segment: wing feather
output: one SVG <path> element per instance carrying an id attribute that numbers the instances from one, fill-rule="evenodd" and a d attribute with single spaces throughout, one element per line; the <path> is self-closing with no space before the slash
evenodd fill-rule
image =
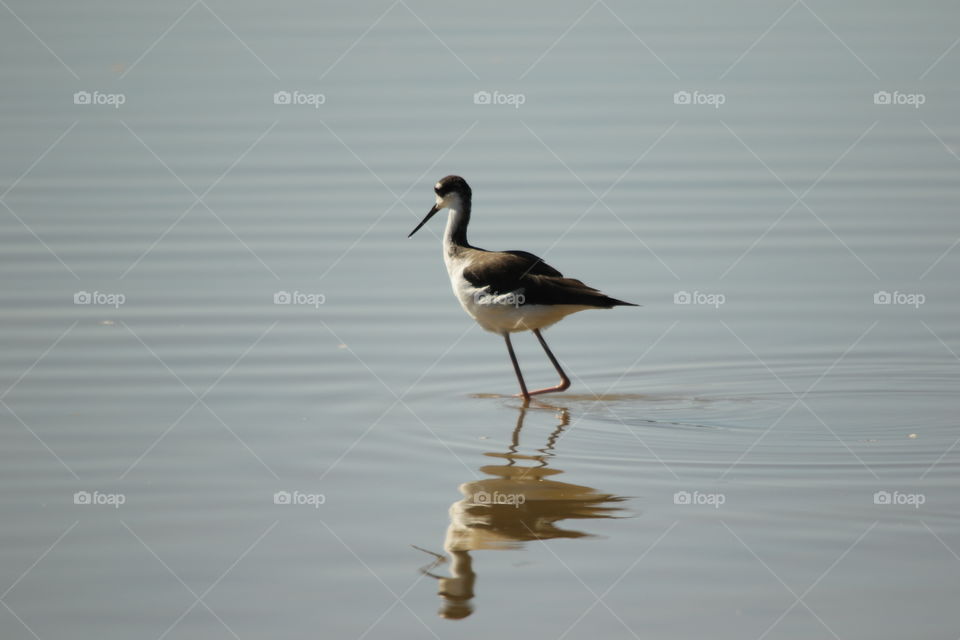
<path id="1" fill-rule="evenodd" d="M 470 256 L 470 264 L 463 270 L 463 277 L 473 286 L 482 289 L 495 296 L 510 293 L 522 295 L 522 305 L 559 305 L 564 304 L 581 305 L 604 308 L 631 304 L 610 297 L 576 279 L 563 277 L 560 272 L 532 253 L 521 251 L 492 252 L 480 251 Z"/>

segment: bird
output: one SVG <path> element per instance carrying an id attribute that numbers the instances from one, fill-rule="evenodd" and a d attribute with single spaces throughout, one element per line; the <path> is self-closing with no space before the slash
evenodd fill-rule
<path id="1" fill-rule="evenodd" d="M 491 251 L 470 245 L 467 238 L 472 206 L 472 190 L 464 178 L 449 174 L 434 185 L 435 203 L 426 215 L 407 237 L 413 237 L 439 210 L 448 209 L 449 213 L 443 239 L 443 257 L 453 291 L 465 311 L 485 330 L 502 335 L 520 387 L 520 393 L 515 395 L 529 401 L 531 396 L 564 391 L 570 387 L 571 382 L 540 332 L 570 314 L 589 309 L 608 309 L 619 306 L 640 306 L 610 297 L 574 278 L 568 278 L 534 254 L 521 250 Z M 513 346 L 510 335 L 522 331 L 532 331 L 561 379 L 555 386 L 532 390 L 527 389 Z"/>

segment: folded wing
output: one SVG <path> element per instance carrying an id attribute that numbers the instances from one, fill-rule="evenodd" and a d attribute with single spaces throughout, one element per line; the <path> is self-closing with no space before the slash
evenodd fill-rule
<path id="1" fill-rule="evenodd" d="M 563 277 L 560 272 L 535 255 L 524 251 L 495 252 L 479 251 L 471 259 L 468 267 L 463 270 L 463 277 L 473 286 L 482 289 L 495 296 L 510 293 L 522 295 L 522 305 L 578 305 L 602 308 L 610 308 L 616 306 L 637 306 L 630 303 L 612 298 L 576 279 Z"/>

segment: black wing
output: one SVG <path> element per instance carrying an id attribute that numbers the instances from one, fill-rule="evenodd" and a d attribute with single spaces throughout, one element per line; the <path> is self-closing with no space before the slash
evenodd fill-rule
<path id="1" fill-rule="evenodd" d="M 546 263 L 539 257 L 531 253 L 520 250 L 511 250 L 497 253 L 513 256 L 515 259 L 525 261 L 528 265 L 525 269 L 526 274 L 533 275 L 540 275 L 554 277 L 563 277 L 559 271 Z"/>
<path id="2" fill-rule="evenodd" d="M 470 264 L 463 272 L 463 277 L 474 287 L 485 289 L 493 296 L 514 292 L 523 296 L 521 305 L 549 305 L 570 304 L 609 308 L 614 306 L 631 304 L 610 297 L 576 279 L 563 277 L 560 272 L 535 255 L 524 251 L 495 252 L 479 251 L 470 257 Z"/>
<path id="3" fill-rule="evenodd" d="M 469 265 L 463 270 L 463 277 L 472 285 L 478 288 L 488 288 L 489 293 L 496 295 L 512 292 L 529 285 L 532 276 L 542 276 L 562 278 L 562 274 L 535 255 L 524 251 L 505 251 L 501 252 L 474 250 L 469 257 Z"/>

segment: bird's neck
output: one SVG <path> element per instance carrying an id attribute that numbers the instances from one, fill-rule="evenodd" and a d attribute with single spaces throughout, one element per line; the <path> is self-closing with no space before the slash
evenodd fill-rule
<path id="1" fill-rule="evenodd" d="M 467 238 L 467 229 L 470 218 L 471 203 L 458 198 L 450 204 L 448 218 L 444 236 L 444 248 L 448 253 L 456 248 L 463 248 L 470 247 Z"/>

